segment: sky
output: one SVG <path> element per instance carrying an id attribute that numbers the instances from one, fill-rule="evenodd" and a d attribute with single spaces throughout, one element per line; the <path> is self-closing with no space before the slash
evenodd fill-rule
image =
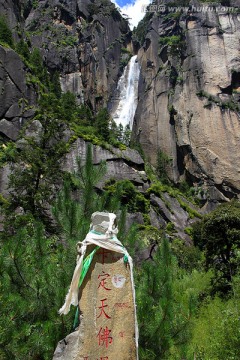
<path id="1" fill-rule="evenodd" d="M 138 22 L 143 18 L 145 14 L 142 10 L 143 6 L 150 4 L 151 0 L 112 0 L 113 3 L 119 7 L 120 7 L 122 14 L 126 15 L 130 18 L 129 21 L 131 29 L 135 26 L 137 26 Z"/>

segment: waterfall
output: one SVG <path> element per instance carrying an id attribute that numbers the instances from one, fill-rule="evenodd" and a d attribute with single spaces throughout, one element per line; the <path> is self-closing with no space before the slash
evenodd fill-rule
<path id="1" fill-rule="evenodd" d="M 125 128 L 128 124 L 131 130 L 133 125 L 133 121 L 137 105 L 138 97 L 138 83 L 140 71 L 139 65 L 137 61 L 137 54 L 130 59 L 130 60 L 127 66 L 126 66 L 122 75 L 118 82 L 117 91 L 119 95 L 117 103 L 114 110 L 111 114 L 113 119 L 117 125 L 122 124 Z"/>

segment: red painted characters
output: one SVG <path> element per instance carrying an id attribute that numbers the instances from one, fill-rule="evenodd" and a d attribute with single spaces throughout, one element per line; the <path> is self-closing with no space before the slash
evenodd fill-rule
<path id="1" fill-rule="evenodd" d="M 97 336 L 98 338 L 98 342 L 99 346 L 105 346 L 107 349 L 109 345 L 112 344 L 113 340 L 114 339 L 110 336 L 111 330 L 110 331 L 106 325 L 106 328 L 104 329 L 101 327 Z"/>

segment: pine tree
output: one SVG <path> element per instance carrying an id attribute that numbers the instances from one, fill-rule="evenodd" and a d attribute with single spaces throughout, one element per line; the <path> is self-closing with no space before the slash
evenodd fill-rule
<path id="1" fill-rule="evenodd" d="M 124 129 L 122 124 L 120 123 L 118 126 L 117 135 L 117 139 L 119 142 L 123 142 L 123 133 Z"/>
<path id="2" fill-rule="evenodd" d="M 211 275 L 195 271 L 188 274 L 185 270 L 178 268 L 176 260 L 173 256 L 167 239 L 163 239 L 155 254 L 153 256 L 153 260 L 145 262 L 141 267 L 141 269 L 137 269 L 136 281 L 138 317 L 140 332 L 140 360 L 172 360 L 185 358 L 187 350 L 187 345 L 191 336 L 191 322 L 199 303 L 199 295 L 209 287 Z"/>
<path id="3" fill-rule="evenodd" d="M 74 173 L 64 184 L 52 209 L 56 220 L 55 231 L 50 234 L 41 222 L 35 220 L 35 216 L 31 214 L 30 209 L 22 214 L 14 214 L 15 219 L 11 226 L 7 226 L 5 231 L 1 233 L 0 240 L 0 287 L 1 291 L 0 302 L 1 309 L 0 330 L 0 353 L 1 359 L 21 360 L 30 359 L 46 360 L 51 359 L 57 342 L 71 332 L 74 318 L 74 309 L 65 317 L 60 317 L 57 311 L 62 305 L 71 280 L 76 258 L 76 243 L 85 238 L 89 228 L 91 211 L 99 210 L 99 196 L 95 195 L 94 185 L 104 171 L 104 166 L 94 167 L 92 160 L 92 150 L 89 144 L 85 166 L 79 161 L 79 172 Z"/>
<path id="4" fill-rule="evenodd" d="M 54 93 L 57 98 L 60 98 L 62 94 L 61 86 L 60 81 L 59 73 L 58 71 L 54 71 L 50 79 L 51 81 L 49 87 L 50 85 L 50 91 Z"/>
<path id="5" fill-rule="evenodd" d="M 12 33 L 10 29 L 4 16 L 0 16 L 0 42 L 9 45 L 11 47 L 13 47 L 14 43 L 13 42 L 13 38 Z"/>
<path id="6" fill-rule="evenodd" d="M 17 43 L 16 48 L 16 52 L 20 55 L 26 60 L 29 60 L 30 56 L 30 53 L 29 48 L 27 42 L 22 39 L 19 39 L 21 40 Z"/>
<path id="7" fill-rule="evenodd" d="M 22 144 L 21 148 L 15 155 L 14 161 L 12 164 L 12 173 L 10 177 L 11 199 L 11 203 L 10 212 L 20 206 L 25 212 L 29 211 L 37 217 L 47 220 L 47 212 L 50 205 L 54 199 L 54 193 L 59 182 L 61 174 L 61 161 L 63 156 L 67 150 L 67 144 L 64 139 L 64 132 L 65 128 L 64 123 L 57 118 L 58 102 L 54 95 L 46 95 L 41 98 L 40 107 L 37 115 L 33 121 L 37 120 L 38 128 L 36 133 L 28 133 L 32 123 L 27 124 L 22 134 Z"/>
<path id="8" fill-rule="evenodd" d="M 106 167 L 104 162 L 101 162 L 97 167 L 93 163 L 92 145 L 88 144 L 87 148 L 85 164 L 81 159 L 77 159 L 78 168 L 71 178 L 75 186 L 78 188 L 79 196 L 81 198 L 81 202 L 84 216 L 89 217 L 94 211 L 99 210 L 103 205 L 100 200 L 100 196 L 96 193 L 95 188 L 96 186 L 103 177 L 106 171 Z"/>
<path id="9" fill-rule="evenodd" d="M 98 134 L 106 141 L 109 141 L 110 135 L 110 117 L 108 112 L 106 108 L 102 108 L 98 113 L 95 120 L 95 125 L 97 129 Z"/>
<path id="10" fill-rule="evenodd" d="M 138 303 L 140 331 L 140 343 L 143 359 L 164 359 L 165 352 L 170 348 L 171 338 L 172 309 L 173 299 L 173 292 L 172 288 L 173 278 L 173 259 L 170 253 L 168 241 L 164 238 L 161 245 L 158 249 L 154 259 L 154 263 L 149 262 L 144 264 L 143 270 L 140 274 L 140 282 L 137 289 L 138 295 Z"/>
<path id="11" fill-rule="evenodd" d="M 123 143 L 127 145 L 128 146 L 129 146 L 131 138 L 131 131 L 129 123 L 128 126 L 127 124 L 124 130 L 123 137 Z"/>
<path id="12" fill-rule="evenodd" d="M 1 251 L 0 260 L 1 268 L 0 272 L 1 284 L 1 293 L 0 302 L 1 310 L 0 331 L 1 335 L 0 342 L 0 347 L 3 359 L 36 359 L 43 360 L 51 358 L 54 349 L 59 338 L 63 337 L 71 328 L 72 319 L 72 315 L 63 319 L 58 316 L 57 312 L 64 300 L 65 294 L 65 287 L 69 281 L 70 273 L 72 269 L 69 261 L 70 243 L 67 252 L 60 243 L 60 239 L 56 236 L 49 236 L 44 228 L 43 224 L 29 217 L 27 225 L 18 230 L 15 235 L 10 237 L 5 234 L 1 234 Z"/>
<path id="13" fill-rule="evenodd" d="M 69 122 L 73 120 L 77 110 L 76 96 L 72 93 L 69 91 L 65 92 L 67 93 L 62 94 L 61 101 L 61 106 L 63 114 L 63 117 Z"/>

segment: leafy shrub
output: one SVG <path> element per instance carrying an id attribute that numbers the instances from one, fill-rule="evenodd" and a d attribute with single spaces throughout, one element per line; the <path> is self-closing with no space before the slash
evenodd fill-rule
<path id="1" fill-rule="evenodd" d="M 162 45 L 167 45 L 171 47 L 172 46 L 178 46 L 180 44 L 181 40 L 181 35 L 172 35 L 170 36 L 160 37 L 159 42 Z"/>
<path id="2" fill-rule="evenodd" d="M 177 198 L 180 205 L 185 211 L 187 211 L 191 219 L 192 218 L 196 218 L 194 217 L 201 218 L 202 218 L 202 215 L 195 210 L 196 209 L 191 208 L 189 204 L 188 204 L 184 201 L 180 198 L 182 197 L 179 197 Z"/>
<path id="3" fill-rule="evenodd" d="M 168 222 L 166 228 L 166 232 L 169 234 L 171 234 L 175 232 L 175 227 L 173 223 L 172 222 Z"/>
<path id="4" fill-rule="evenodd" d="M 148 200 L 144 197 L 144 195 L 139 192 L 132 183 L 131 181 L 127 180 L 121 180 L 108 185 L 107 183 L 105 189 L 107 193 L 107 197 L 109 197 L 113 196 L 117 194 L 122 205 L 126 206 L 127 210 L 130 212 L 140 212 L 144 214 L 148 214 L 150 205 Z"/>
<path id="5" fill-rule="evenodd" d="M 17 149 L 15 143 L 10 141 L 6 144 L 2 144 L 0 147 L 0 168 L 6 164 L 8 162 L 14 162 L 16 158 L 17 153 Z"/>
<path id="6" fill-rule="evenodd" d="M 231 359 L 236 360 L 240 358 L 240 344 L 239 321 L 240 301 L 239 294 L 233 298 L 225 301 L 217 297 L 212 300 L 205 301 L 205 303 L 200 307 L 198 315 L 193 321 L 193 325 L 192 338 L 188 347 L 188 353 L 190 357 L 194 353 L 197 359 L 216 359 L 220 360 Z M 239 285 L 239 277 L 236 279 Z"/>

